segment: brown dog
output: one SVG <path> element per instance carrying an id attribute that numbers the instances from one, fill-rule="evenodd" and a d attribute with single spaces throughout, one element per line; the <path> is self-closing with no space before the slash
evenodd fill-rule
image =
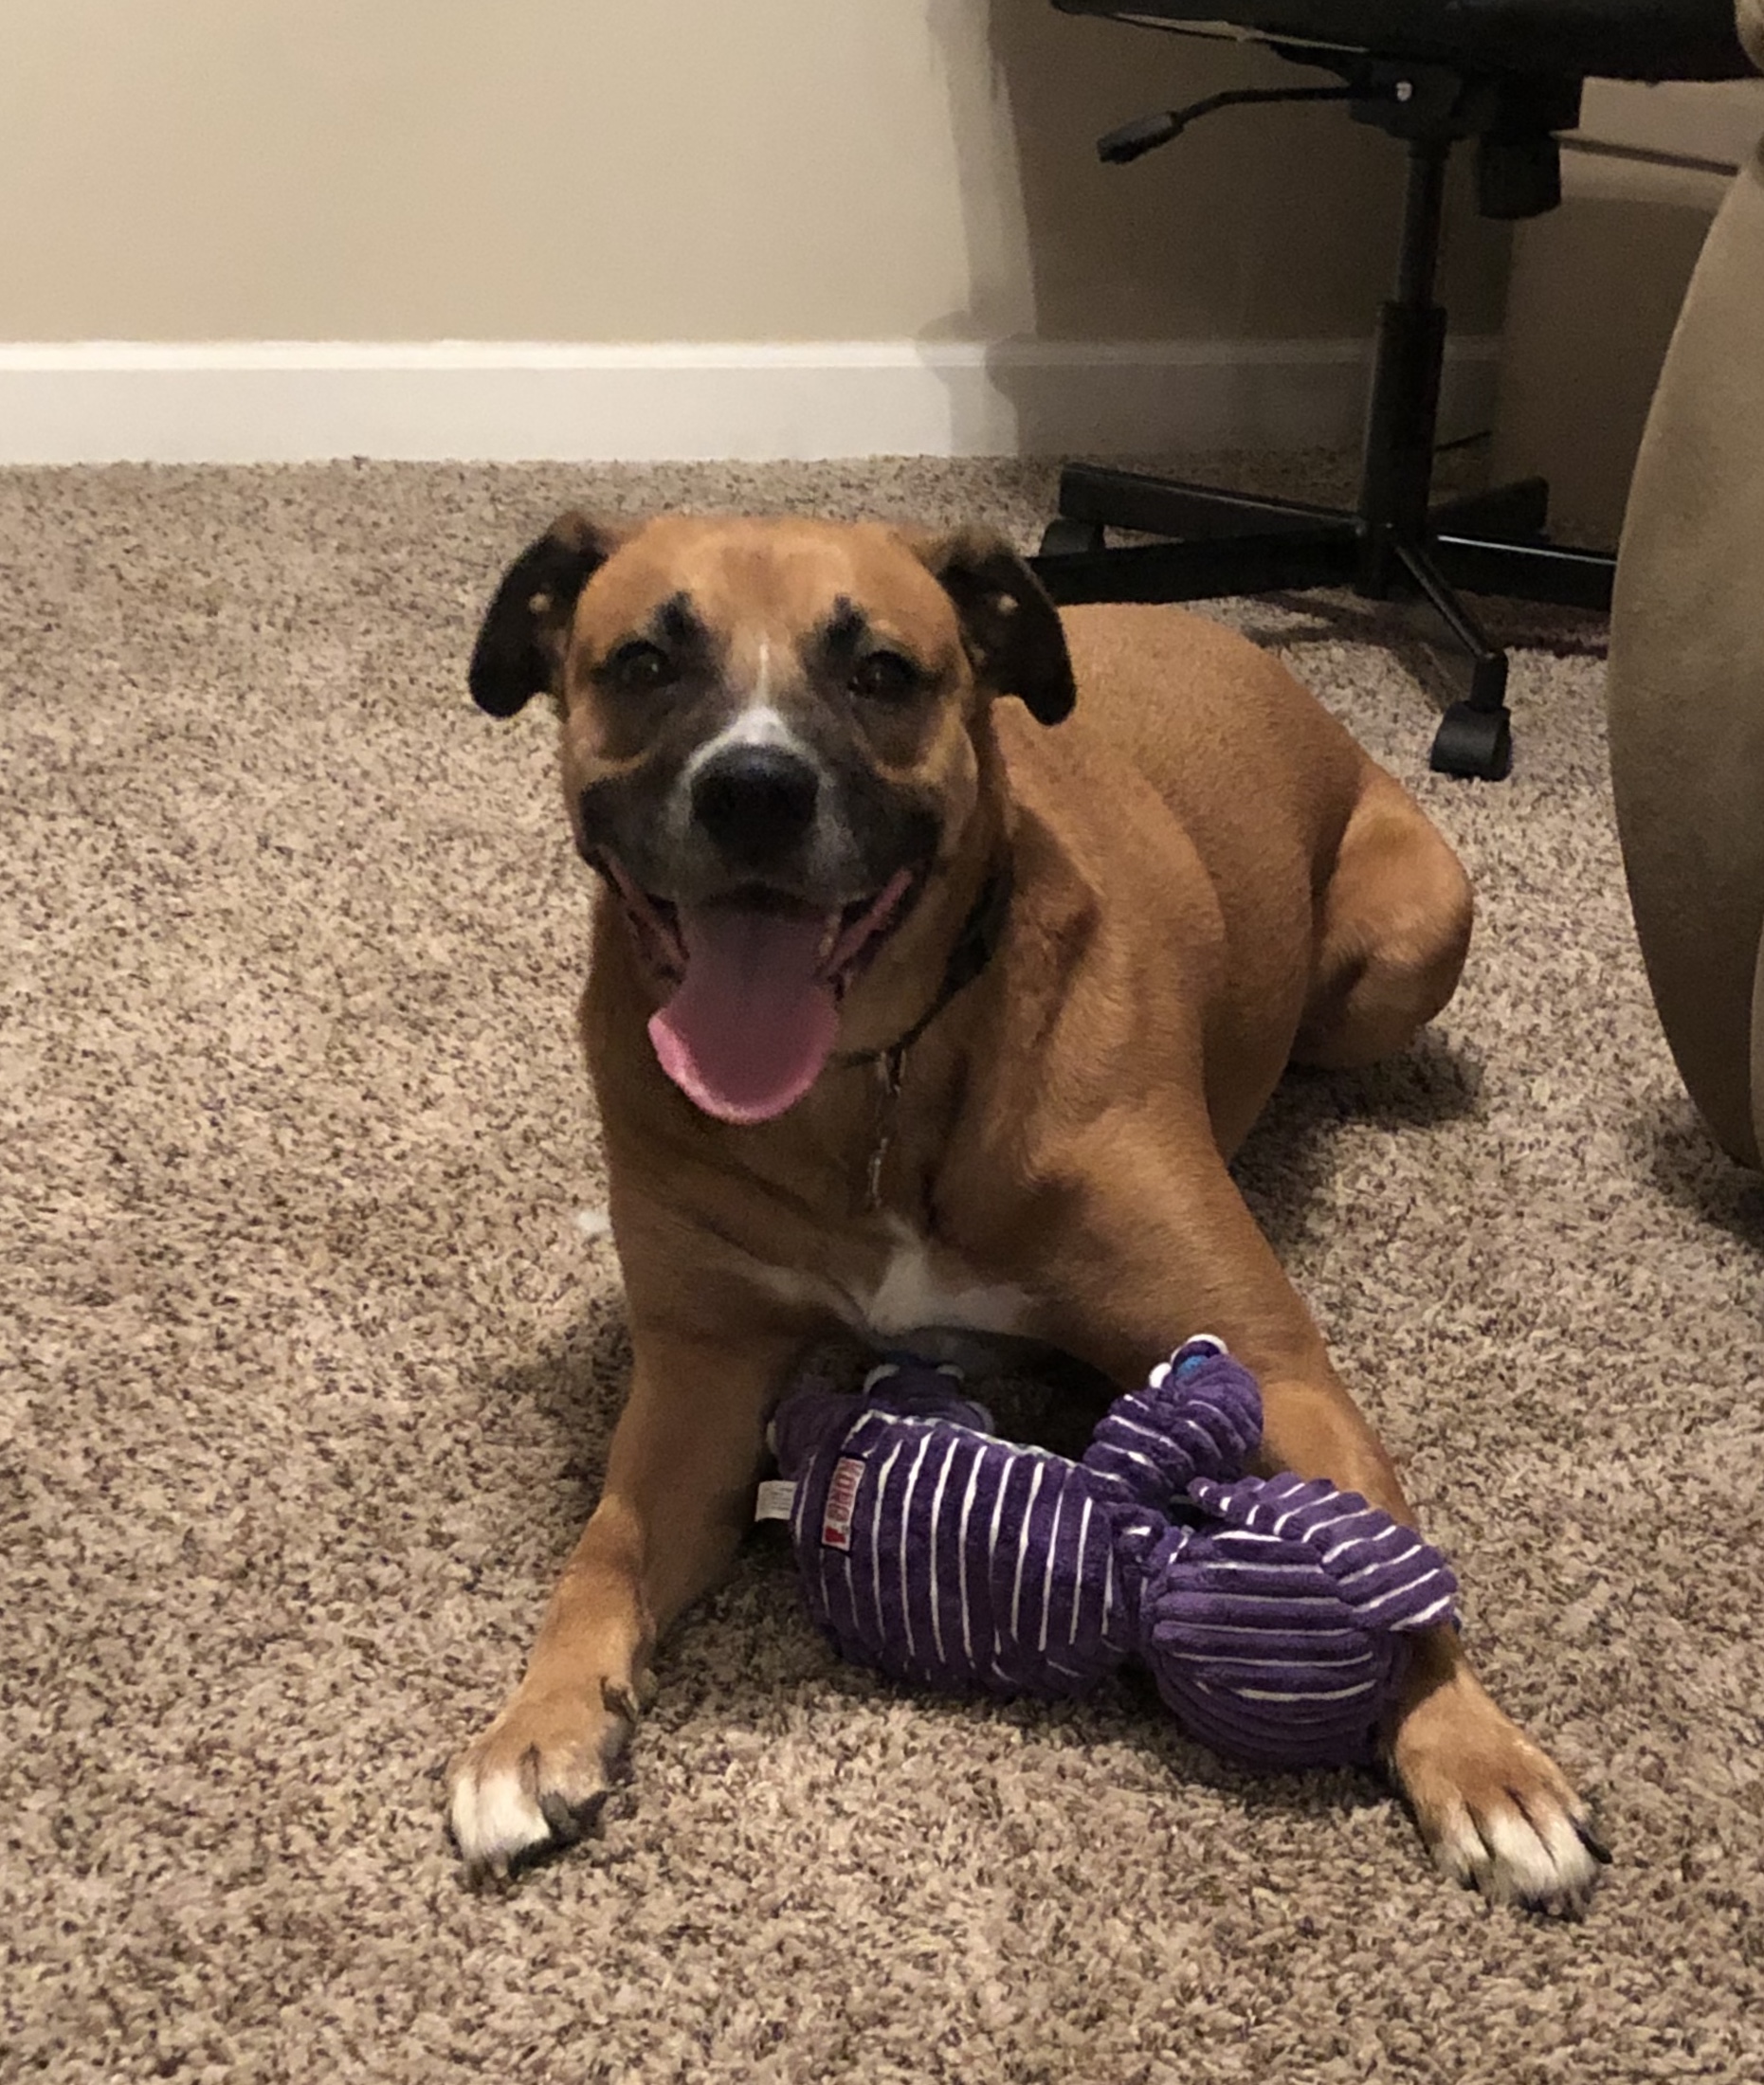
<path id="1" fill-rule="evenodd" d="M 636 1367 L 599 1502 L 551 1604 L 523 1680 L 454 1771 L 451 1827 L 470 1869 L 495 1872 L 578 1835 L 633 1733 L 655 1637 L 724 1570 L 750 1518 L 768 1408 L 793 1356 L 836 1325 L 884 1336 L 928 1323 L 1033 1335 L 1131 1387 L 1188 1332 L 1217 1332 L 1263 1381 L 1268 1465 L 1325 1476 L 1409 1518 L 1398 1481 L 1226 1169 L 1288 1061 L 1354 1065 L 1403 1046 L 1450 996 L 1467 947 L 1471 897 L 1457 861 L 1411 801 L 1272 659 L 1220 626 L 1168 607 L 1056 609 L 1004 543 L 975 533 L 920 540 L 885 527 L 669 517 L 625 535 L 570 515 L 513 565 L 485 617 L 471 672 L 477 701 L 500 716 L 550 690 L 560 708 L 564 790 L 578 849 L 608 881 L 581 1020 L 601 1112 Z M 1500 1898 L 1571 1910 L 1585 1897 L 1601 1854 L 1575 1792 L 1484 1694 L 1448 1628 L 1426 1637 L 1389 1744 L 1392 1768 L 1441 1866 Z"/>

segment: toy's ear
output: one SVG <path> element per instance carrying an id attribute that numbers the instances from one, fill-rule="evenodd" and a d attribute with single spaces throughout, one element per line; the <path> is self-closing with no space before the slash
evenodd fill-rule
<path id="1" fill-rule="evenodd" d="M 836 1444 L 841 1436 L 863 1412 L 862 1403 L 849 1394 L 824 1388 L 804 1388 L 788 1393 L 774 1411 L 768 1429 L 769 1442 L 781 1478 L 798 1480 L 818 1451 Z"/>
<path id="2" fill-rule="evenodd" d="M 555 691 L 570 625 L 580 591 L 623 538 L 621 532 L 578 511 L 565 513 L 507 569 L 486 611 L 476 641 L 468 672 L 469 690 L 479 706 L 500 718 L 515 716 L 535 694 Z"/>
<path id="3" fill-rule="evenodd" d="M 916 540 L 914 549 L 954 601 L 977 679 L 995 692 L 1018 697 L 1042 724 L 1057 724 L 1070 713 L 1077 698 L 1072 666 L 1057 607 L 1026 563 L 1001 535 L 986 530 L 963 529 L 939 536 Z"/>

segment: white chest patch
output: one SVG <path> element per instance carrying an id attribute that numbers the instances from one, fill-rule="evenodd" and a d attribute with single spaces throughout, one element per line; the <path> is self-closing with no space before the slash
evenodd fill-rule
<path id="1" fill-rule="evenodd" d="M 1008 1334 L 1024 1329 L 1032 1299 L 1015 1285 L 987 1285 L 973 1278 L 970 1270 L 947 1253 L 933 1254 L 924 1239 L 898 1221 L 891 1226 L 896 1241 L 881 1280 L 863 1307 L 866 1323 L 873 1332 L 895 1336 L 927 1325 Z"/>
<path id="2" fill-rule="evenodd" d="M 1026 1291 L 1009 1284 L 985 1285 L 955 1256 L 940 1248 L 934 1251 L 923 1238 L 897 1219 L 890 1222 L 893 1245 L 879 1280 L 868 1292 L 827 1277 L 775 1267 L 760 1269 L 760 1278 L 771 1292 L 789 1302 L 831 1309 L 855 1330 L 892 1338 L 927 1327 L 1006 1334 L 1025 1331 L 1032 1300 Z"/>

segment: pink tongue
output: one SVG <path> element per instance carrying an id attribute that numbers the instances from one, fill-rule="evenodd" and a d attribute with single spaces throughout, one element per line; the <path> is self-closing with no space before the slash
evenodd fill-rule
<path id="1" fill-rule="evenodd" d="M 827 921 L 735 906 L 682 908 L 680 924 L 688 960 L 684 983 L 648 1024 L 652 1042 L 664 1072 L 704 1112 L 724 1121 L 746 1124 L 767 1120 L 789 1109 L 809 1090 L 832 1051 L 839 1026 L 833 988 L 819 974 Z"/>

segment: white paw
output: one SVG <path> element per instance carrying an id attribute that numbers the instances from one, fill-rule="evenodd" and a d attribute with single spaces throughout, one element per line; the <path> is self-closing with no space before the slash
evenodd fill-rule
<path id="1" fill-rule="evenodd" d="M 1437 1866 L 1458 1881 L 1479 1888 L 1491 1902 L 1570 1917 L 1583 1912 L 1601 1869 L 1611 1858 L 1592 1829 L 1589 1808 L 1555 1763 L 1495 1706 L 1468 1669 L 1461 1665 L 1445 1681 L 1430 1688 L 1401 1717 L 1393 1736 L 1391 1763 Z"/>
<path id="2" fill-rule="evenodd" d="M 524 1865 L 574 1843 L 592 1826 L 620 1769 L 638 1714 L 637 1695 L 631 1688 L 607 1681 L 594 1695 L 575 1688 L 536 1696 L 518 1690 L 502 1713 L 467 1750 L 451 1774 L 448 1824 L 469 1877 L 506 1877 Z"/>
<path id="3" fill-rule="evenodd" d="M 1552 1797 L 1535 1795 L 1524 1808 L 1512 1799 L 1489 1802 L 1474 1812 L 1460 1803 L 1440 1818 L 1431 1851 L 1441 1870 L 1465 1885 L 1477 1887 L 1491 1902 L 1573 1916 L 1584 1910 L 1601 1871 L 1611 1858 L 1586 1820 Z"/>
<path id="4" fill-rule="evenodd" d="M 506 1876 L 518 1865 L 552 1847 L 554 1832 L 518 1771 L 502 1766 L 479 1772 L 463 1769 L 454 1780 L 449 1806 L 449 1824 L 454 1841 L 469 1872 Z"/>

